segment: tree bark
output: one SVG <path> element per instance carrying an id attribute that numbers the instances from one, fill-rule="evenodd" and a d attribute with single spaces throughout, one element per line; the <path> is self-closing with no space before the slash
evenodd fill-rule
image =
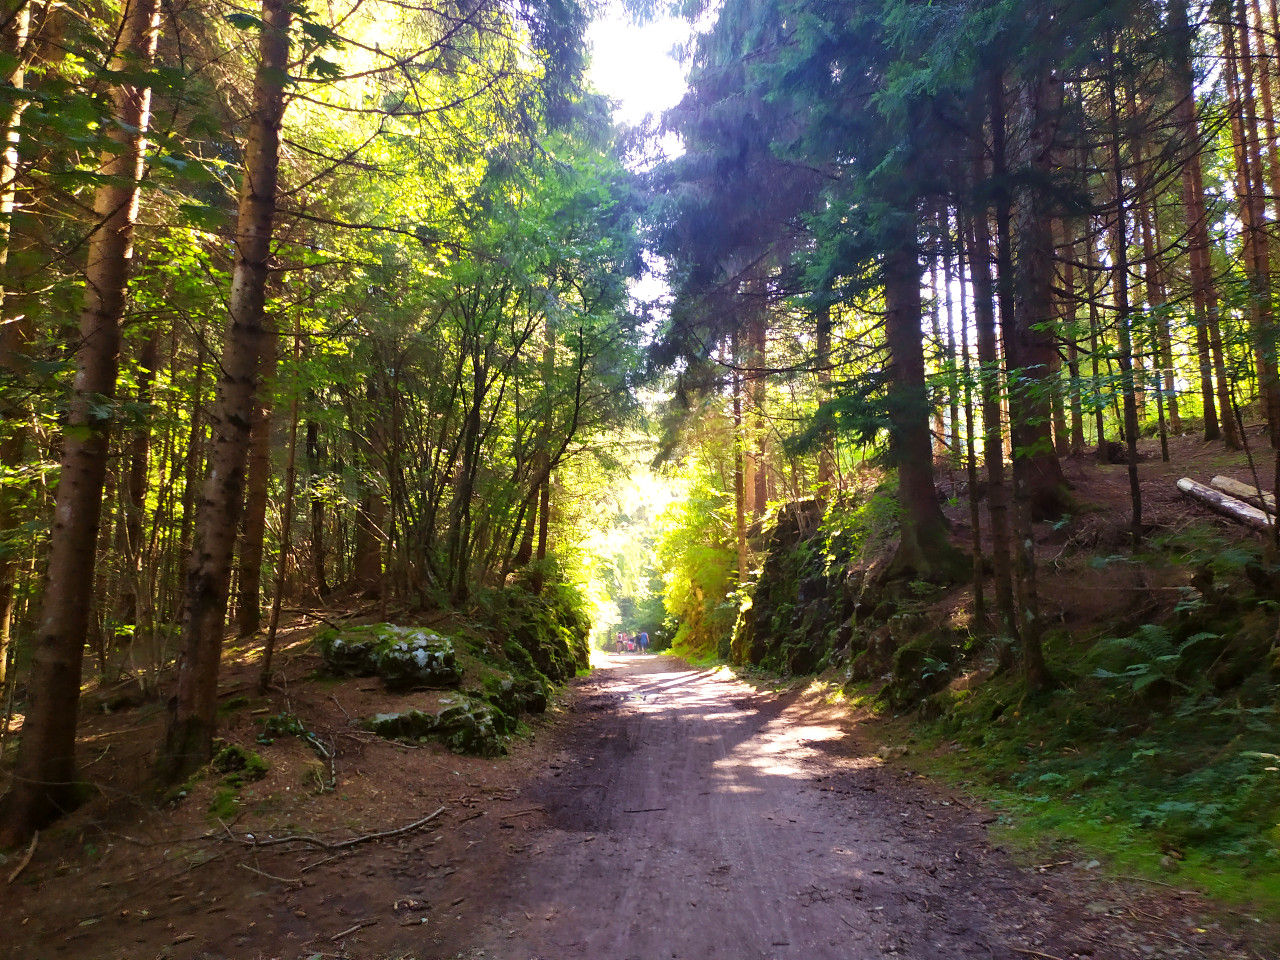
<path id="1" fill-rule="evenodd" d="M 904 245 L 885 252 L 883 271 L 886 313 L 885 332 L 889 353 L 889 383 L 890 459 L 898 471 L 899 493 L 900 544 L 889 569 L 893 574 L 931 581 L 950 581 L 958 567 L 955 550 L 949 543 L 946 525 L 935 490 L 930 425 L 930 408 L 927 390 L 922 332 L 921 266 L 916 245 Z"/>
<path id="2" fill-rule="evenodd" d="M 270 684 L 274 649 L 281 610 L 289 557 L 292 547 L 292 523 L 296 477 L 299 403 L 297 379 L 301 358 L 301 312 L 299 308 L 294 325 L 292 358 L 294 383 L 290 403 L 289 437 L 283 502 L 281 506 L 281 538 L 262 664 L 258 684 L 259 691 L 265 693 Z"/>
<path id="3" fill-rule="evenodd" d="M 233 551 L 243 492 L 258 361 L 264 329 L 265 301 L 278 180 L 279 144 L 287 75 L 292 5 L 285 0 L 263 0 L 259 45 L 260 60 L 256 73 L 236 231 L 236 251 L 229 304 L 230 324 L 223 353 L 217 398 L 210 416 L 214 432 L 210 474 L 203 491 L 196 520 L 195 540 L 187 571 L 187 597 L 182 629 L 177 691 L 172 700 L 166 738 L 158 760 L 158 773 L 164 781 L 175 781 L 210 758 L 216 718 L 216 694 Z"/>
<path id="4" fill-rule="evenodd" d="M 0 82 L 12 91 L 12 97 L 0 118 L 3 122 L 3 149 L 0 153 L 0 279 L 0 308 L 7 307 L 9 251 L 18 196 L 20 124 L 27 102 L 20 94 L 24 88 L 30 36 L 31 4 L 24 1 L 0 34 L 0 52 L 8 59 L 9 65 Z M 0 691 L 4 691 L 11 640 L 17 569 L 17 544 L 0 542 Z M 0 371 L 16 376 L 27 367 L 27 352 L 32 339 L 31 318 L 7 311 L 0 313 Z M 28 429 L 26 411 L 0 394 L 0 431 L 0 464 L 11 470 L 20 466 L 25 453 Z M 17 529 L 20 509 L 19 496 L 12 490 L 0 486 L 0 530 L 7 533 Z"/>
<path id="5" fill-rule="evenodd" d="M 355 542 L 353 564 L 353 582 L 356 589 L 366 597 L 376 597 L 380 595 L 383 570 L 383 557 L 384 529 L 386 518 L 386 504 L 379 491 L 369 485 L 357 505 L 355 520 Z"/>
<path id="6" fill-rule="evenodd" d="M 138 626 L 140 604 L 150 605 L 151 597 L 142 598 L 142 563 L 145 503 L 147 491 L 150 453 L 151 427 L 150 422 L 144 422 L 133 429 L 128 448 L 129 465 L 122 504 L 124 515 L 120 530 L 119 544 L 122 548 L 123 570 L 119 605 L 120 623 Z M 136 400 L 140 407 L 149 407 L 152 402 L 155 372 L 159 362 L 159 340 L 156 330 L 148 331 L 140 350 L 138 362 L 138 388 Z"/>
<path id="7" fill-rule="evenodd" d="M 738 329 L 735 324 L 731 337 L 731 355 L 728 367 L 732 381 L 733 440 L 735 527 L 735 539 L 737 555 L 737 581 L 740 586 L 745 582 L 748 570 L 748 557 L 746 531 L 746 519 L 745 444 L 743 429 L 742 379 L 739 365 L 741 354 Z"/>
<path id="8" fill-rule="evenodd" d="M 539 449 L 537 457 L 538 496 L 536 512 L 537 516 L 537 545 L 534 557 L 535 562 L 530 581 L 532 592 L 536 595 L 541 593 L 544 585 L 546 560 L 549 541 L 550 499 L 550 473 L 552 468 L 550 444 L 553 430 L 556 406 L 548 396 L 539 430 Z M 545 326 L 545 340 L 542 357 L 542 371 L 544 384 L 549 391 L 555 380 L 556 362 L 555 327 L 549 323 Z M 580 387 L 582 370 L 579 366 L 578 373 Z M 575 407 L 574 428 L 577 422 L 577 412 Z"/>
<path id="9" fill-rule="evenodd" d="M 1173 52 L 1171 72 L 1177 101 L 1175 115 L 1178 131 L 1181 200 L 1186 220 L 1192 298 L 1195 320 L 1200 385 L 1204 420 L 1204 440 L 1209 441 L 1223 438 L 1228 449 L 1240 449 L 1241 442 L 1232 418 L 1224 360 L 1221 350 L 1217 299 L 1210 260 L 1211 245 L 1204 191 L 1202 159 L 1203 149 L 1196 112 L 1192 58 L 1193 34 L 1188 21 L 1186 0 L 1170 0 L 1168 9 Z"/>
<path id="10" fill-rule="evenodd" d="M 991 529 L 993 574 L 998 614 L 1008 637 L 1013 640 L 1018 634 L 1014 596 L 1010 533 L 1008 488 L 1005 479 L 1001 400 L 1001 369 L 997 346 L 993 286 L 990 272 L 991 244 L 986 208 L 980 208 L 974 212 L 968 237 L 969 256 L 968 262 L 974 295 L 975 330 L 977 343 L 984 457 L 988 476 L 988 510 Z M 1009 667 L 1009 644 L 1001 644 L 1002 666 Z M 977 181 L 982 179 L 979 167 Z"/>
<path id="11" fill-rule="evenodd" d="M 751 505 L 753 517 L 759 519 L 766 510 L 768 501 L 768 481 L 765 406 L 766 388 L 765 367 L 768 335 L 766 282 L 759 278 L 753 281 L 754 294 L 751 309 L 749 360 L 749 396 L 752 414 L 751 419 L 752 446 L 750 456 L 753 466 Z"/>
<path id="12" fill-rule="evenodd" d="M 1147 317 L 1145 328 L 1150 340 L 1156 391 L 1159 437 L 1163 462 L 1170 462 L 1166 419 L 1166 402 L 1172 404 L 1172 413 L 1177 414 L 1176 401 L 1173 397 L 1173 385 L 1171 348 L 1166 355 L 1164 347 L 1169 341 L 1168 325 L 1164 315 L 1165 298 L 1163 287 L 1159 279 L 1159 265 L 1152 214 L 1155 198 L 1140 185 L 1146 185 L 1148 173 L 1142 143 L 1135 140 L 1140 191 L 1137 197 L 1138 217 L 1143 249 L 1143 272 Z M 1133 96 L 1130 91 L 1129 105 L 1130 113 L 1134 112 Z"/>
<path id="13" fill-rule="evenodd" d="M 319 423 L 312 420 L 307 422 L 306 445 L 310 509 L 310 535 L 309 552 L 312 586 L 318 599 L 323 600 L 329 592 L 326 570 L 325 504 L 323 496 L 317 490 L 322 464 L 322 451 L 319 434 Z"/>
<path id="14" fill-rule="evenodd" d="M 1110 94 L 1109 99 L 1110 148 L 1115 206 L 1112 257 L 1113 266 L 1112 276 L 1117 329 L 1119 340 L 1119 356 L 1129 483 L 1131 499 L 1131 539 L 1133 550 L 1138 550 L 1142 541 L 1142 500 L 1138 472 L 1138 419 L 1135 389 L 1130 321 L 1127 209 L 1121 148 L 1121 133 L 1115 74 L 1114 38 L 1108 40 L 1109 48 Z"/>
<path id="15" fill-rule="evenodd" d="M 16 843 L 77 805 L 79 793 L 75 762 L 75 738 L 83 654 L 89 618 L 90 585 L 94 580 L 95 552 L 110 429 L 118 368 L 121 319 L 123 315 L 150 112 L 150 88 L 123 81 L 112 89 L 113 119 L 108 135 L 114 146 L 103 153 L 100 170 L 109 180 L 96 190 L 94 204 L 95 227 L 88 244 L 85 291 L 76 373 L 62 440 L 61 469 L 50 536 L 44 595 L 32 666 L 31 691 L 11 790 L 0 809 L 0 847 Z M 130 0 L 122 12 L 119 46 L 110 68 L 125 73 L 149 68 L 156 50 L 159 8 L 158 0 Z"/>
<path id="16" fill-rule="evenodd" d="M 961 366 L 965 434 L 965 460 L 970 520 L 974 599 L 973 624 L 981 630 L 986 621 L 986 603 L 984 593 L 985 570 L 982 550 L 979 477 L 975 440 L 974 399 L 969 337 L 968 297 L 966 296 L 964 242 L 955 242 L 949 228 L 944 241 L 945 275 L 950 289 L 952 249 L 954 245 L 958 268 Z"/>
<path id="17" fill-rule="evenodd" d="M 1204 485 L 1188 478 L 1183 478 L 1177 481 L 1177 487 L 1184 494 L 1202 503 L 1215 512 L 1232 519 L 1258 529 L 1271 529 L 1274 525 L 1274 518 L 1264 511 L 1255 506 L 1228 494 Z"/>
<path id="18" fill-rule="evenodd" d="M 1054 360 L 1057 355 L 1053 335 L 1053 215 L 1044 187 L 1029 185 L 1016 189 L 1012 243 L 1016 248 L 1016 264 L 1008 254 L 1002 255 L 1001 271 L 1013 269 L 1009 291 L 1011 302 L 1001 298 L 1007 361 L 1011 378 L 1016 370 L 1016 385 L 1010 388 L 1010 425 L 1015 461 L 1025 461 L 1028 490 L 1035 519 L 1057 519 L 1072 508 L 1073 502 L 1054 447 L 1051 427 Z M 1062 107 L 1063 91 L 1061 77 L 1046 69 L 1044 75 L 1026 82 L 1019 107 L 1030 130 L 1025 165 L 1038 183 L 1047 183 L 1053 177 L 1055 148 Z M 1001 248 L 1010 247 L 1007 218 L 1001 216 Z M 997 152 L 997 170 L 1003 166 L 1003 145 Z"/>
<path id="19" fill-rule="evenodd" d="M 250 436 L 244 513 L 241 525 L 238 571 L 237 621 L 239 637 L 246 638 L 256 634 L 261 624 L 262 567 L 271 474 L 271 462 L 273 395 L 278 353 L 277 332 L 274 323 L 264 317 L 264 323 Z"/>
<path id="20" fill-rule="evenodd" d="M 819 403 L 825 402 L 829 397 L 831 377 L 831 352 L 832 322 L 831 309 L 828 305 L 821 308 L 816 320 L 816 350 L 818 393 Z M 834 440 L 831 429 L 823 428 L 818 455 L 818 495 L 820 500 L 829 501 L 833 495 L 834 469 Z"/>
<path id="21" fill-rule="evenodd" d="M 1237 186 L 1245 232 L 1245 259 L 1250 288 L 1250 316 L 1259 389 L 1268 425 L 1269 440 L 1273 448 L 1280 449 L 1280 387 L 1275 356 L 1276 340 L 1271 304 L 1270 240 L 1266 230 L 1263 196 L 1265 189 L 1257 132 L 1258 126 L 1253 91 L 1253 68 L 1249 45 L 1245 1 L 1239 0 L 1233 21 L 1223 23 L 1226 58 L 1225 71 L 1235 145 Z M 1237 51 L 1237 30 L 1240 44 Z"/>

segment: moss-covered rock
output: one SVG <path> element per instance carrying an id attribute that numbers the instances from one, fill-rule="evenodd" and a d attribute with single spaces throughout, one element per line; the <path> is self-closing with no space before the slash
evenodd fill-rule
<path id="1" fill-rule="evenodd" d="M 517 586 L 485 593 L 482 599 L 494 628 L 507 630 L 503 650 L 515 670 L 559 682 L 568 680 L 590 665 L 589 639 L 590 621 L 583 607 L 580 592 L 566 584 L 548 581 L 539 595 Z"/>
<path id="2" fill-rule="evenodd" d="M 544 713 L 548 705 L 548 692 L 545 684 L 537 679 L 524 677 L 519 678 L 504 674 L 494 674 L 485 679 L 485 699 L 506 713 L 514 715 L 522 712 L 533 713 Z"/>
<path id="3" fill-rule="evenodd" d="M 415 710 L 376 715 L 365 724 L 367 728 L 381 736 L 391 739 L 421 740 L 430 738 L 439 740 L 456 752 L 490 757 L 506 754 L 500 727 L 506 727 L 505 719 L 492 706 L 476 699 L 460 695 L 441 699 L 439 708 L 435 713 Z"/>
<path id="4" fill-rule="evenodd" d="M 220 749 L 211 760 L 210 765 L 215 772 L 225 774 L 224 783 L 234 787 L 263 779 L 268 771 L 268 765 L 258 753 L 246 749 L 236 744 L 228 744 Z"/>
<path id="5" fill-rule="evenodd" d="M 422 628 L 404 627 L 383 623 L 320 632 L 316 638 L 328 671 L 339 675 L 380 676 L 388 689 L 401 690 L 419 687 L 453 687 L 461 681 L 453 640 Z"/>
<path id="6" fill-rule="evenodd" d="M 925 631 L 897 648 L 892 655 L 892 678 L 885 690 L 885 697 L 893 708 L 900 709 L 916 705 L 920 701 L 946 687 L 958 652 L 958 639 L 952 630 L 936 628 Z"/>

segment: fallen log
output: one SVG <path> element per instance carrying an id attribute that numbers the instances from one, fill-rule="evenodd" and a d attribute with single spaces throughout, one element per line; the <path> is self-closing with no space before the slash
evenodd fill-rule
<path id="1" fill-rule="evenodd" d="M 1229 477 L 1219 475 L 1213 477 L 1210 485 L 1214 488 L 1230 495 L 1251 505 L 1262 509 L 1271 514 L 1276 514 L 1276 497 L 1270 493 L 1260 493 L 1257 487 L 1243 483 Z"/>
<path id="2" fill-rule="evenodd" d="M 1177 487 L 1184 494 L 1202 503 L 1210 509 L 1231 519 L 1259 529 L 1269 529 L 1273 519 L 1261 510 L 1225 493 L 1199 483 L 1189 478 L 1183 478 L 1177 481 Z"/>

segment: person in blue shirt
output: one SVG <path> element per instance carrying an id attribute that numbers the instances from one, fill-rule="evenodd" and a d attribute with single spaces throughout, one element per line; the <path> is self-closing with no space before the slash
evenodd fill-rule
<path id="1" fill-rule="evenodd" d="M 639 638 L 640 652 L 643 653 L 648 653 L 649 637 L 647 633 L 642 631 Z"/>

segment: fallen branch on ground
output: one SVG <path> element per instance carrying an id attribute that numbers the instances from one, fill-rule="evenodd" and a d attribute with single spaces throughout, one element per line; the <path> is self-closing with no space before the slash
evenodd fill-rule
<path id="1" fill-rule="evenodd" d="M 359 921 L 352 926 L 334 935 L 330 938 L 331 942 L 336 942 L 344 937 L 356 932 L 365 927 L 372 926 L 378 922 L 377 918 L 368 918 Z"/>
<path id="2" fill-rule="evenodd" d="M 1034 950 L 1011 946 L 1010 949 L 1015 952 L 1034 957 L 1041 958 L 1041 960 L 1061 960 L 1061 958 Z"/>
<path id="3" fill-rule="evenodd" d="M 540 807 L 535 807 L 503 815 L 498 819 L 503 820 L 510 819 L 530 814 L 544 812 L 544 808 Z"/>
<path id="4" fill-rule="evenodd" d="M 241 862 L 239 866 L 249 871 L 272 880 L 288 884 L 302 884 L 302 878 L 285 878 L 268 873 L 245 863 Z"/>
<path id="5" fill-rule="evenodd" d="M 340 625 L 332 620 L 322 615 L 309 610 L 298 608 L 282 608 L 282 612 L 299 615 L 306 616 L 329 625 L 336 629 L 340 629 Z"/>
<path id="6" fill-rule="evenodd" d="M 402 827 L 360 836 L 337 842 L 328 842 L 315 837 L 303 835 L 296 835 L 262 840 L 255 838 L 237 837 L 228 830 L 228 835 L 238 843 L 251 847 L 266 847 L 292 843 L 301 843 L 327 850 L 341 850 L 367 842 L 394 837 L 408 833 L 433 821 L 445 811 L 446 807 L 442 806 L 431 814 Z"/>
<path id="7" fill-rule="evenodd" d="M 32 858 L 38 842 L 39 834 L 37 830 L 33 835 L 31 842 L 24 856 L 17 866 L 9 875 L 7 879 L 7 884 L 12 884 L 29 864 Z"/>

